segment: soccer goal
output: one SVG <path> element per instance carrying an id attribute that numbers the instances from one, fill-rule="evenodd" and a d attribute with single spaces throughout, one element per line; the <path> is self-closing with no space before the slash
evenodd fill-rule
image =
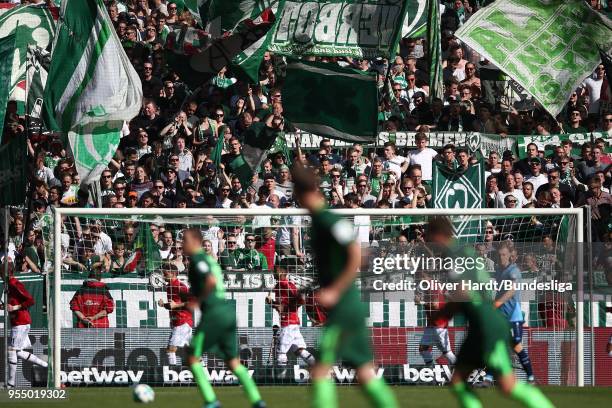
<path id="1" fill-rule="evenodd" d="M 81 209 L 57 208 L 48 251 L 50 283 L 47 293 L 51 305 L 48 342 L 51 363 L 50 380 L 51 385 L 127 385 L 140 382 L 158 386 L 186 386 L 194 384 L 186 362 L 185 346 L 200 316 L 183 308 L 188 300 L 183 291 L 189 261 L 182 251 L 182 233 L 187 228 L 198 228 L 202 233 L 204 250 L 217 259 L 223 270 L 227 297 L 236 307 L 239 356 L 259 385 L 302 384 L 309 383 L 308 355 L 315 352 L 326 313 L 316 302 L 317 279 L 309 238 L 310 219 L 302 209 Z M 459 209 L 377 210 L 355 209 L 336 211 L 354 226 L 355 238 L 362 247 L 362 278 L 357 282 L 369 307 L 369 323 L 375 362 L 381 375 L 394 384 L 446 383 L 450 377 L 453 362 L 445 347 L 457 354 L 465 337 L 465 324 L 460 315 L 448 322 L 446 339 L 427 332 L 429 321 L 443 291 L 420 284 L 449 269 L 448 265 L 425 267 L 424 255 L 436 255 L 427 247 L 426 225 L 432 216 L 447 216 L 453 223 L 457 244 L 472 248 L 494 281 L 498 244 L 510 245 L 512 261 L 521 269 L 522 344 L 529 353 L 536 379 L 540 384 L 584 386 L 585 374 L 594 362 L 585 357 L 583 301 L 583 262 L 584 222 L 582 209 Z M 231 385 L 236 380 L 215 355 L 206 353 L 202 359 L 213 385 Z M 355 372 L 339 361 L 331 373 L 338 383 L 349 384 L 356 381 Z M 526 371 L 514 355 L 515 374 L 526 380 Z M 486 371 L 485 367 L 471 379 L 477 382 Z M 450 265 L 454 272 L 467 265 Z M 294 326 L 289 336 L 285 326 Z"/>

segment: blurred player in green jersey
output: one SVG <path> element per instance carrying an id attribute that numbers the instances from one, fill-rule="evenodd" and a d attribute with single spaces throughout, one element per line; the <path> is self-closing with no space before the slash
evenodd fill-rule
<path id="1" fill-rule="evenodd" d="M 473 370 L 484 367 L 493 374 L 502 392 L 528 407 L 546 408 L 554 406 L 535 386 L 517 381 L 513 373 L 509 349 L 508 335 L 510 327 L 507 321 L 495 307 L 491 294 L 480 290 L 467 290 L 463 288 L 463 283 L 473 284 L 489 282 L 489 274 L 474 261 L 474 267 L 461 271 L 450 269 L 448 279 L 459 283 L 456 290 L 450 293 L 448 302 L 439 313 L 440 317 L 449 318 L 455 314 L 463 314 L 468 322 L 467 336 L 458 354 L 456 366 L 451 379 L 451 387 L 463 408 L 480 408 L 482 404 L 476 395 L 465 382 Z M 453 229 L 450 221 L 444 217 L 434 217 L 429 221 L 427 235 L 428 241 L 442 248 L 443 255 L 452 259 L 469 258 L 476 260 L 477 256 L 476 252 L 468 247 L 457 243 L 453 239 Z"/>
<path id="2" fill-rule="evenodd" d="M 294 191 L 301 207 L 305 208 L 311 213 L 312 221 L 310 241 L 315 258 L 316 272 L 320 286 L 317 296 L 319 304 L 328 310 L 328 316 L 319 345 L 319 358 L 311 371 L 314 391 L 314 408 L 336 408 L 337 404 L 334 381 L 329 378 L 330 370 L 338 358 L 356 368 L 358 380 L 375 407 L 392 408 L 398 406 L 394 395 L 382 379 L 375 376 L 368 329 L 365 323 L 366 313 L 365 304 L 361 301 L 359 292 L 354 283 L 361 263 L 360 245 L 354 240 L 353 226 L 347 221 L 329 211 L 325 205 L 325 200 L 319 189 L 319 183 L 313 172 L 301 167 L 296 166 L 293 170 Z"/>
<path id="3" fill-rule="evenodd" d="M 221 406 L 205 373 L 201 363 L 201 357 L 204 352 L 212 352 L 223 358 L 226 364 L 233 372 L 241 383 L 248 398 L 253 407 L 262 408 L 266 406 L 259 393 L 254 381 L 250 376 L 246 367 L 242 365 L 237 357 L 236 326 L 236 313 L 233 307 L 226 301 L 225 296 L 224 282 L 220 267 L 214 259 L 205 253 L 202 247 L 202 235 L 199 229 L 192 228 L 185 231 L 183 237 L 183 244 L 184 252 L 190 256 L 189 271 L 189 280 L 192 293 L 200 301 L 201 318 L 190 346 L 189 364 L 200 392 L 204 399 L 206 408 L 216 408 Z"/>

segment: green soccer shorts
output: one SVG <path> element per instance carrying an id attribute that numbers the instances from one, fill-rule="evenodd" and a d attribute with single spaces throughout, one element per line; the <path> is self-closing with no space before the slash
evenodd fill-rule
<path id="1" fill-rule="evenodd" d="M 203 311 L 200 321 L 190 345 L 190 351 L 191 355 L 198 357 L 202 356 L 204 352 L 212 352 L 226 361 L 237 357 L 237 344 L 236 321 L 235 310 L 227 306 L 217 306 L 209 310 Z"/>
<path id="2" fill-rule="evenodd" d="M 357 368 L 373 360 L 370 342 L 370 333 L 365 323 L 366 311 L 366 305 L 361 301 L 359 293 L 356 288 L 350 288 L 342 297 L 338 303 L 329 313 L 319 344 L 319 361 L 324 364 L 333 365 L 339 359 L 351 366 Z"/>

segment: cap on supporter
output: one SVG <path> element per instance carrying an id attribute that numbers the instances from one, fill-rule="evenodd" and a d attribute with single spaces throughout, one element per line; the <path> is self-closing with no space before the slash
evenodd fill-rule
<path id="1" fill-rule="evenodd" d="M 275 179 L 274 175 L 271 173 L 265 173 L 262 178 L 264 181 L 270 179 Z"/>
<path id="2" fill-rule="evenodd" d="M 131 198 L 138 198 L 138 193 L 135 191 L 131 191 L 128 193 L 128 197 Z"/>
<path id="3" fill-rule="evenodd" d="M 176 173 L 176 170 L 174 168 L 170 167 L 166 167 L 165 170 L 165 172 L 169 172 Z"/>
<path id="4" fill-rule="evenodd" d="M 539 158 L 535 157 L 531 158 L 529 160 L 530 165 L 532 163 L 542 164 L 541 163 L 541 162 Z"/>
<path id="5" fill-rule="evenodd" d="M 97 219 L 92 219 L 89 224 L 91 226 L 102 226 L 102 224 L 101 220 Z M 135 191 L 134 193 L 136 193 Z"/>
<path id="6" fill-rule="evenodd" d="M 216 170 L 216 167 L 214 163 L 208 163 L 206 167 L 207 170 Z"/>
<path id="7" fill-rule="evenodd" d="M 400 201 L 401 204 L 404 205 L 409 205 L 411 202 L 410 198 L 406 196 L 404 196 Z"/>
<path id="8" fill-rule="evenodd" d="M 421 97 L 421 98 L 425 98 L 425 96 L 426 96 L 424 92 L 420 91 L 417 92 L 416 91 L 412 97 L 414 99 Z"/>
<path id="9" fill-rule="evenodd" d="M 195 190 L 195 186 L 191 183 L 184 183 L 183 186 L 183 190 L 187 191 L 189 189 Z"/>
<path id="10" fill-rule="evenodd" d="M 400 85 L 402 89 L 405 89 L 408 85 L 408 84 L 405 78 L 401 76 L 398 76 L 393 78 L 393 82 Z"/>

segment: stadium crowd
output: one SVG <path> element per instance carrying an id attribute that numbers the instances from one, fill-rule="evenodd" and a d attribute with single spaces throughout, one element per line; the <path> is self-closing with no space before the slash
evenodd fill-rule
<path id="1" fill-rule="evenodd" d="M 319 58 L 326 62 L 378 73 L 380 91 L 379 122 L 381 131 L 417 131 L 417 147 L 403 148 L 391 142 L 376 147 L 355 144 L 348 148 L 334 148 L 331 140 L 322 139 L 318 148 L 271 153 L 248 186 L 228 166 L 241 152 L 242 135 L 253 123 L 266 120 L 270 115 L 283 119 L 282 85 L 285 73 L 283 57 L 267 53 L 260 68 L 260 83 L 250 84 L 236 79 L 230 70 L 222 69 L 215 77 L 197 87 L 190 86 L 168 63 L 168 57 L 178 57 L 167 45 L 187 30 L 195 36 L 203 35 L 191 13 L 169 0 L 104 1 L 129 59 L 141 76 L 144 99 L 141 114 L 125 125 L 119 149 L 100 179 L 98 194 L 83 193 L 73 160 L 59 137 L 29 133 L 24 118 L 18 116 L 15 102 L 9 102 L 4 129 L 6 139 L 26 136 L 33 169 L 29 206 L 12 214 L 9 241 L 24 258 L 23 270 L 42 271 L 43 230 L 54 206 L 98 206 L 110 208 L 284 208 L 298 205 L 293 198 L 290 164 L 302 163 L 316 168 L 330 208 L 426 208 L 432 206 L 432 165 L 436 159 L 457 171 L 480 159 L 464 148 L 446 144 L 441 150 L 428 147 L 428 133 L 442 131 L 465 132 L 473 131 L 501 135 L 542 135 L 566 133 L 605 132 L 612 136 L 612 112 L 603 109 L 606 89 L 603 64 L 575 91 L 563 112 L 556 119 L 537 106 L 504 105 L 499 81 L 483 78 L 490 67 L 482 57 L 459 41 L 453 34 L 486 0 L 445 1 L 442 17 L 442 37 L 444 97 L 430 100 L 426 41 L 421 38 L 403 38 L 395 59 L 355 60 L 348 58 Z M 566 140 L 549 157 L 535 144 L 528 145 L 526 158 L 519 159 L 513 151 L 491 151 L 486 160 L 486 206 L 498 208 L 591 206 L 595 240 L 611 242 L 610 191 L 612 158 L 603 138 L 577 146 Z M 121 258 L 122 243 L 95 229 L 100 227 L 95 224 L 79 226 L 79 234 L 103 234 L 87 251 Z M 220 230 L 213 253 L 231 252 L 234 245 L 249 253 L 258 237 Z M 168 252 L 179 258 L 181 247 L 176 235 L 152 225 L 151 230 L 160 245 L 162 255 Z M 301 247 L 294 245 L 290 231 L 284 231 L 276 241 L 288 254 L 301 255 Z M 243 262 L 265 266 L 274 262 L 265 251 L 241 257 Z M 217 166 L 211 155 L 220 137 L 223 141 L 223 154 Z M 299 147 L 300 131 L 285 120 L 283 131 L 294 134 Z M 606 14 L 611 8 L 604 1 L 590 0 L 591 5 Z M 393 95 L 386 94 L 385 76 L 390 68 Z M 121 233 L 135 234 L 128 225 Z M 266 246 L 266 236 L 256 246 Z M 223 262 L 239 262 L 230 256 Z"/>

